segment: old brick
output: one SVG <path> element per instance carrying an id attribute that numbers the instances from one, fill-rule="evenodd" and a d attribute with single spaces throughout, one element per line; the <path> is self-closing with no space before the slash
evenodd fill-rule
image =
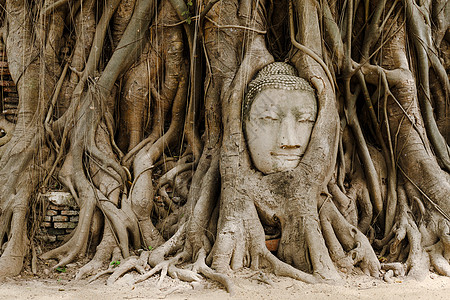
<path id="1" fill-rule="evenodd" d="M 77 224 L 78 223 L 70 222 L 65 223 L 69 226 L 66 228 L 71 229 L 76 228 Z"/>
<path id="2" fill-rule="evenodd" d="M 62 229 L 71 228 L 75 228 L 77 224 L 72 222 L 55 222 L 54 224 L 54 228 Z"/>
<path id="3" fill-rule="evenodd" d="M 61 209 L 61 207 L 54 205 L 50 204 L 48 207 L 48 209 L 50 209 L 60 211 Z"/>
<path id="4" fill-rule="evenodd" d="M 14 82 L 11 80 L 4 80 L 0 79 L 0 86 L 6 87 L 7 86 L 15 86 Z"/>
<path id="5" fill-rule="evenodd" d="M 43 195 L 51 204 L 60 206 L 77 207 L 77 205 L 71 194 L 67 192 L 56 191 L 52 191 L 44 194 Z"/>
<path id="6" fill-rule="evenodd" d="M 55 228 L 51 227 L 53 228 L 48 228 L 47 230 L 47 234 L 52 235 L 58 235 L 63 234 L 65 233 L 64 229 L 59 229 Z"/>
<path id="7" fill-rule="evenodd" d="M 79 220 L 79 216 L 71 216 L 70 218 L 70 222 L 78 222 Z"/>
<path id="8" fill-rule="evenodd" d="M 8 96 L 3 98 L 4 103 L 17 104 L 18 104 L 19 100 L 19 98 L 15 96 Z"/>
<path id="9" fill-rule="evenodd" d="M 48 228 L 52 227 L 52 226 L 51 222 L 42 222 L 42 226 Z"/>
<path id="10" fill-rule="evenodd" d="M 67 206 L 59 206 L 51 204 L 49 206 L 50 210 L 51 209 L 59 211 L 67 210 L 71 209 Z"/>
<path id="11" fill-rule="evenodd" d="M 45 222 L 51 222 L 52 220 L 51 216 L 45 216 L 44 219 Z"/>
<path id="12" fill-rule="evenodd" d="M 48 228 L 47 231 L 49 235 L 60 235 L 65 234 L 65 230 L 64 229 L 54 228 Z M 64 224 L 66 223 L 61 223 Z"/>
<path id="13" fill-rule="evenodd" d="M 46 215 L 49 216 L 54 216 L 58 215 L 58 212 L 54 210 L 47 210 Z"/>
<path id="14" fill-rule="evenodd" d="M 18 105 L 17 103 L 8 103 L 4 102 L 3 105 L 4 110 L 13 110 L 17 109 Z"/>
<path id="15" fill-rule="evenodd" d="M 59 229 L 63 229 L 68 228 L 68 222 L 55 222 L 54 224 L 54 228 Z M 64 231 L 63 235 L 65 233 Z"/>
<path id="16" fill-rule="evenodd" d="M 69 217 L 60 215 L 55 215 L 57 216 L 53 216 L 53 218 L 52 218 L 54 222 L 65 222 L 69 221 Z"/>
<path id="17" fill-rule="evenodd" d="M 57 238 L 55 237 L 57 236 L 51 235 L 41 235 L 43 236 L 38 236 L 37 238 L 42 241 L 45 242 L 55 242 Z"/>
<path id="18" fill-rule="evenodd" d="M 10 87 L 5 87 L 3 88 L 3 92 L 11 93 L 15 93 L 17 92 L 17 88 L 14 86 L 8 86 Z"/>
<path id="19" fill-rule="evenodd" d="M 79 211 L 73 210 L 65 210 L 61 211 L 61 214 L 64 215 L 72 216 L 79 215 Z"/>

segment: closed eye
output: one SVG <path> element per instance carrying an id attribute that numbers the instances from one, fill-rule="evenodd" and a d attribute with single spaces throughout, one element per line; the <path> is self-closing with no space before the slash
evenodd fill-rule
<path id="1" fill-rule="evenodd" d="M 300 116 L 299 116 L 297 120 L 299 122 L 315 122 L 315 118 L 314 115 L 310 114 L 304 114 Z"/>
<path id="2" fill-rule="evenodd" d="M 279 117 L 275 112 L 267 111 L 265 112 L 264 112 L 260 115 L 260 119 L 270 121 L 275 121 L 279 120 Z"/>

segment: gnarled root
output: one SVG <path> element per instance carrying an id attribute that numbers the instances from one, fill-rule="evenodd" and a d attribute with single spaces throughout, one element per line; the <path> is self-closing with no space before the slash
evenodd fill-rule
<path id="1" fill-rule="evenodd" d="M 192 271 L 197 272 L 202 274 L 206 277 L 212 280 L 216 281 L 220 283 L 226 288 L 228 292 L 232 295 L 234 294 L 234 286 L 230 278 L 227 276 L 223 274 L 216 272 L 206 265 L 206 252 L 204 248 L 202 248 L 198 253 L 198 257 L 196 262 L 195 262 L 193 266 Z"/>
<path id="2" fill-rule="evenodd" d="M 173 278 L 178 278 L 184 281 L 192 282 L 193 281 L 200 281 L 201 277 L 196 273 L 189 270 L 178 268 L 176 265 L 186 260 L 188 256 L 186 251 L 182 251 L 172 258 L 165 260 L 166 256 L 182 248 L 185 238 L 185 225 L 182 225 L 176 233 L 167 241 L 159 247 L 152 251 L 148 259 L 149 263 L 153 267 L 151 270 L 137 278 L 134 283 L 137 283 L 145 280 L 152 276 L 158 272 L 162 272 L 158 284 L 159 287 L 167 273 Z"/>
<path id="3" fill-rule="evenodd" d="M 366 236 L 354 226 L 348 223 L 345 219 L 339 212 L 332 202 L 325 201 L 320 210 L 320 218 L 324 236 L 332 258 L 340 267 L 345 268 L 349 271 L 355 265 L 359 264 L 360 268 L 367 274 L 375 277 L 379 276 L 381 266 Z"/>
<path id="4" fill-rule="evenodd" d="M 445 276 L 450 276 L 450 222 L 446 220 L 442 220 L 439 225 L 440 230 L 439 235 L 440 240 L 436 243 L 426 249 L 429 255 L 431 264 L 438 273 Z"/>
<path id="5" fill-rule="evenodd" d="M 260 261 L 264 260 L 268 262 L 276 275 L 286 276 L 309 283 L 317 283 L 323 281 L 319 274 L 310 274 L 297 269 L 286 263 L 281 261 L 268 250 L 265 245 L 265 236 L 263 227 L 258 217 L 255 205 L 247 199 L 234 213 L 238 213 L 240 217 L 232 218 L 228 216 L 227 219 L 222 221 L 219 219 L 217 239 L 207 260 L 212 260 L 211 267 L 219 272 L 228 272 L 229 268 L 236 269 L 243 267 L 250 267 L 257 270 L 260 266 Z M 243 194 L 242 198 L 246 198 Z"/>
<path id="6" fill-rule="evenodd" d="M 101 272 L 89 279 L 89 283 L 94 281 L 103 275 L 113 273 L 107 280 L 107 285 L 112 285 L 119 277 L 128 272 L 135 269 L 141 274 L 145 274 L 145 269 L 150 252 L 148 251 L 144 251 L 138 256 L 131 256 L 127 258 L 122 262 L 121 261 L 118 267 L 115 263 L 118 261 L 113 261 L 108 269 Z"/>
<path id="7" fill-rule="evenodd" d="M 84 276 L 100 269 L 104 264 L 110 260 L 113 261 L 120 261 L 122 257 L 120 249 L 116 244 L 111 227 L 106 223 L 104 228 L 105 228 L 102 239 L 99 245 L 97 246 L 95 254 L 91 261 L 82 267 L 77 273 L 74 280 L 79 280 L 84 277 Z"/>
<path id="8" fill-rule="evenodd" d="M 389 263 L 406 260 L 406 268 L 409 277 L 420 279 L 424 278 L 428 270 L 429 263 L 426 257 L 422 244 L 422 235 L 417 225 L 412 217 L 412 214 L 407 204 L 406 194 L 402 185 L 398 185 L 398 189 L 399 211 L 396 222 L 393 227 L 392 232 L 386 236 L 382 241 L 375 240 L 375 247 L 384 247 L 380 255 L 383 256 L 386 250 L 389 249 L 389 254 L 386 261 Z"/>
<path id="9" fill-rule="evenodd" d="M 42 164 L 38 165 L 36 161 L 27 159 L 24 169 L 20 172 L 8 172 L 12 169 L 1 170 L 0 175 L 0 182 L 4 182 L 5 174 L 9 180 L 15 181 L 13 191 L 7 183 L 0 187 L 0 255 L 0 279 L 6 276 L 14 276 L 19 274 L 22 269 L 24 258 L 28 252 L 29 242 L 27 232 L 27 213 L 32 195 L 36 188 L 35 183 L 39 182 L 39 176 L 40 168 L 49 168 L 54 159 L 54 155 L 44 155 L 49 153 L 45 150 L 43 155 L 46 159 Z M 29 162 L 30 164 L 26 167 Z"/>

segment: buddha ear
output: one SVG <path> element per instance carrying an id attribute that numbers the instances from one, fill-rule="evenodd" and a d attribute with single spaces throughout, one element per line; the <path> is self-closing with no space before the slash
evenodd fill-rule
<path id="1" fill-rule="evenodd" d="M 322 78 L 315 76 L 311 78 L 311 82 L 314 87 L 316 90 L 318 95 L 321 94 L 324 88 L 324 83 Z"/>

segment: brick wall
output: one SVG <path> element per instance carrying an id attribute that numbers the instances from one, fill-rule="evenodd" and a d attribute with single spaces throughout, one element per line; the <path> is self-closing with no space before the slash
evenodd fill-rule
<path id="1" fill-rule="evenodd" d="M 37 237 L 39 239 L 45 242 L 50 242 L 50 243 L 64 240 L 73 230 L 77 225 L 79 218 L 79 209 L 77 205 L 70 194 L 65 192 L 49 192 L 49 193 L 42 195 L 46 205 L 47 209 Z"/>
<path id="2" fill-rule="evenodd" d="M 19 100 L 16 87 L 10 75 L 6 55 L 5 45 L 0 42 L 0 101 L 0 106 L 1 112 L 5 117 L 8 121 L 12 122 L 16 121 L 17 108 Z"/>

